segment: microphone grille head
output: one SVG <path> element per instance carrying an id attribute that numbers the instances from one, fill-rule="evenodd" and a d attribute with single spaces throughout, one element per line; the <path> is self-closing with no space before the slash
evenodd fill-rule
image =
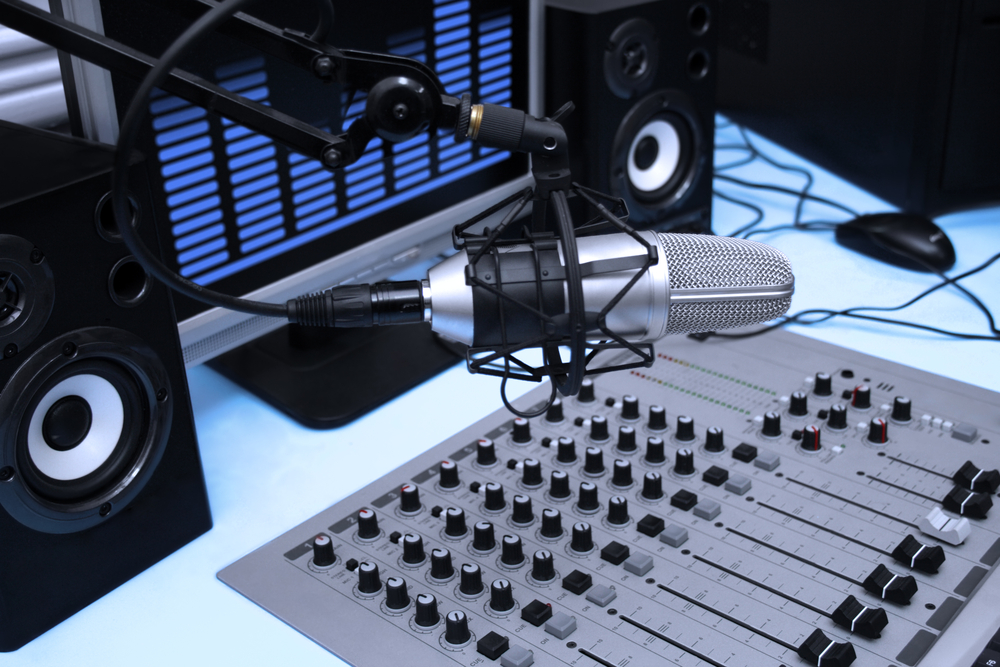
<path id="1" fill-rule="evenodd" d="M 794 279 L 789 261 L 780 251 L 761 243 L 749 240 L 706 235 L 660 233 L 658 237 L 668 272 L 671 293 L 666 334 L 698 333 L 746 326 L 770 321 L 786 313 L 790 305 Z"/>

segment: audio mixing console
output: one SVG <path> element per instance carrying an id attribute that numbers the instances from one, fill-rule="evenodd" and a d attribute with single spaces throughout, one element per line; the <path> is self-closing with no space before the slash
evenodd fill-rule
<path id="1" fill-rule="evenodd" d="M 991 575 L 1000 560 L 1000 510 L 991 510 L 1000 480 L 1000 398 L 997 394 L 784 332 L 737 341 L 670 339 L 651 368 L 595 376 L 576 397 L 555 402 L 545 414 L 526 421 L 499 410 L 219 572 L 223 581 L 348 662 L 359 667 L 467 665 L 662 665 L 740 667 L 817 665 L 821 667 L 969 667 L 1000 623 L 1000 576 Z M 545 403 L 550 389 L 541 386 L 516 403 L 521 410 Z"/>

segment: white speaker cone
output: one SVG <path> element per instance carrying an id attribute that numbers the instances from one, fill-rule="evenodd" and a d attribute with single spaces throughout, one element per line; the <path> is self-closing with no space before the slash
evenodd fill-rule
<path id="1" fill-rule="evenodd" d="M 67 378 L 51 389 L 39 402 L 31 418 L 27 435 L 28 454 L 40 473 L 56 480 L 67 481 L 79 479 L 97 470 L 113 453 L 122 433 L 124 422 L 124 405 L 116 388 L 104 378 L 91 374 L 82 374 Z M 77 396 L 88 402 L 92 413 L 92 423 L 86 436 L 77 446 L 65 451 L 54 449 L 47 443 L 43 435 L 43 422 L 49 410 L 55 402 L 67 396 Z"/>
<path id="2" fill-rule="evenodd" d="M 680 137 L 672 124 L 660 119 L 655 119 L 642 127 L 631 143 L 627 162 L 627 172 L 628 180 L 635 189 L 644 192 L 653 192 L 664 186 L 674 175 L 680 163 Z M 654 139 L 657 145 L 655 159 L 645 168 L 641 168 L 637 161 L 637 152 L 643 140 L 649 138 Z"/>

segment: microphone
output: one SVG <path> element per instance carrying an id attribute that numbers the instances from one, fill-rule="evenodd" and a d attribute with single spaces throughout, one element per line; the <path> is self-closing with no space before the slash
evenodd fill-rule
<path id="1" fill-rule="evenodd" d="M 656 263 L 641 271 L 649 252 L 627 233 L 579 237 L 576 242 L 582 278 L 584 308 L 588 339 L 605 338 L 598 324 L 598 315 L 632 280 L 636 281 L 606 315 L 605 327 L 631 343 L 648 343 L 672 334 L 697 333 L 739 327 L 771 321 L 787 312 L 795 286 L 790 263 L 780 251 L 756 241 L 716 236 L 645 231 L 637 233 L 659 252 Z M 560 341 L 567 333 L 559 326 L 566 322 L 568 295 L 561 247 L 551 238 L 502 247 L 483 255 L 474 268 L 468 263 L 472 249 L 463 250 L 430 269 L 427 280 L 339 287 L 288 302 L 290 321 L 313 326 L 357 327 L 430 321 L 432 329 L 443 337 L 478 348 Z M 473 275 L 494 289 L 473 284 Z M 551 316 L 547 323 L 540 313 Z"/>

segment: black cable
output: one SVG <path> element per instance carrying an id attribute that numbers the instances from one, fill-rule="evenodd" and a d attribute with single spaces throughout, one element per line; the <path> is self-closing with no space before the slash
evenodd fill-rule
<path id="1" fill-rule="evenodd" d="M 737 178 L 724 174 L 715 174 L 714 178 L 730 182 L 743 187 L 773 191 L 798 197 L 800 197 L 835 208 L 855 217 L 861 215 L 857 211 L 835 201 L 811 194 L 805 193 L 791 189 L 776 185 L 752 182 Z"/>
<path id="2" fill-rule="evenodd" d="M 325 41 L 334 23 L 334 8 L 332 0 L 319 0 L 320 17 L 316 28 L 310 36 L 312 41 L 321 43 Z"/>
<path id="3" fill-rule="evenodd" d="M 772 158 L 755 146 L 751 141 L 746 129 L 742 126 L 736 126 L 747 147 L 756 155 L 769 164 L 783 171 L 798 173 L 802 175 L 806 178 L 806 183 L 799 193 L 793 223 L 796 227 L 800 224 L 802 211 L 806 199 L 809 195 L 809 191 L 814 183 L 814 179 L 812 173 L 808 170 L 804 168 L 792 165 L 783 164 Z"/>
<path id="4" fill-rule="evenodd" d="M 765 213 L 762 208 L 750 203 L 733 197 L 719 191 L 713 189 L 712 194 L 724 200 L 748 209 L 755 213 L 756 217 L 753 221 L 744 225 L 728 236 L 732 237 L 736 237 L 759 224 L 765 218 Z"/>

